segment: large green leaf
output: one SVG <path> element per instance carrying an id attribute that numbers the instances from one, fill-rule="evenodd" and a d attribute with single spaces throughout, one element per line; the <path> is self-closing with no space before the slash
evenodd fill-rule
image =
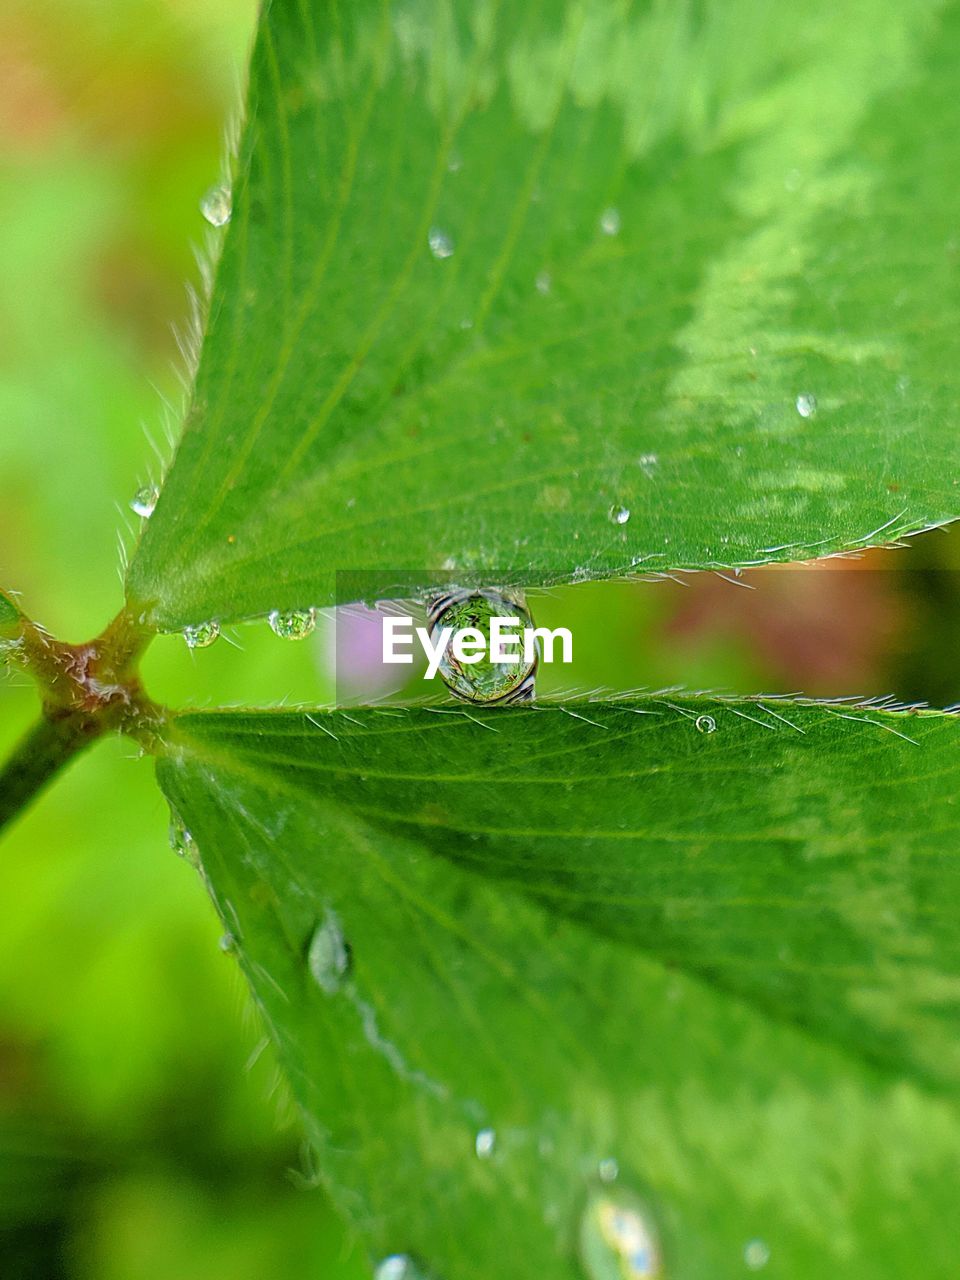
<path id="1" fill-rule="evenodd" d="M 161 629 L 334 600 L 334 569 L 378 570 L 370 591 L 388 597 L 400 568 L 428 569 L 439 580 L 470 569 L 520 581 L 556 581 L 648 568 L 744 564 L 809 555 L 881 541 L 957 516 L 958 242 L 952 175 L 960 169 L 960 8 L 927 0 L 817 0 L 792 7 L 752 0 L 632 5 L 615 0 L 543 0 L 539 3 L 279 0 L 265 6 L 252 67 L 247 124 L 238 158 L 233 217 L 216 281 L 203 355 L 182 442 L 159 505 L 129 569 L 128 592 Z"/>
<path id="2" fill-rule="evenodd" d="M 956 803 L 960 725 L 953 716 L 778 703 L 646 700 L 481 712 L 431 709 L 192 714 L 177 718 L 158 768 L 161 786 L 197 841 L 204 872 L 279 1047 L 330 1185 L 376 1255 L 409 1252 L 441 1280 L 579 1276 L 578 1220 L 591 1195 L 639 1194 L 657 1225 L 670 1280 L 742 1277 L 747 1243 L 758 1237 L 770 1251 L 771 1278 L 955 1276 L 960 1139 L 955 1093 L 960 1082 L 960 950 L 955 923 L 960 887 Z M 618 1161 L 617 1182 L 600 1181 L 600 1161 Z M 745 1257 L 761 1263 L 765 1247 L 755 1244 Z"/>

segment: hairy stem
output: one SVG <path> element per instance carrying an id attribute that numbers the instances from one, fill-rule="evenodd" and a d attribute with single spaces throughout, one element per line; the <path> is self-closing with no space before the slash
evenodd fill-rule
<path id="1" fill-rule="evenodd" d="M 54 718 L 42 717 L 20 741 L 0 770 L 0 831 L 15 818 L 45 787 L 68 762 L 101 734 L 105 726 L 95 718 L 79 712 L 73 712 Z"/>

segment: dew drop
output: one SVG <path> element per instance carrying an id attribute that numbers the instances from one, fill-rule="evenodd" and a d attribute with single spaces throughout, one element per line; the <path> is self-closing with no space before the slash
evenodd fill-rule
<path id="1" fill-rule="evenodd" d="M 454 243 L 449 234 L 437 227 L 432 227 L 429 232 L 428 242 L 431 253 L 437 260 L 443 260 L 452 257 L 454 250 Z"/>
<path id="2" fill-rule="evenodd" d="M 760 1270 L 767 1264 L 770 1258 L 770 1250 L 768 1246 L 762 1239 L 757 1238 L 748 1241 L 744 1247 L 743 1255 L 746 1266 L 751 1270 Z"/>
<path id="3" fill-rule="evenodd" d="M 220 937 L 218 945 L 221 952 L 228 954 L 233 952 L 236 947 L 236 939 L 234 935 L 230 933 L 226 933 Z"/>
<path id="4" fill-rule="evenodd" d="M 618 1161 L 614 1158 L 610 1157 L 600 1161 L 598 1167 L 598 1176 L 603 1183 L 608 1184 L 615 1182 L 619 1174 L 619 1166 Z"/>
<path id="5" fill-rule="evenodd" d="M 146 519 L 153 515 L 159 496 L 159 490 L 157 486 L 147 485 L 139 488 L 130 502 L 130 507 L 137 516 Z"/>
<path id="6" fill-rule="evenodd" d="M 535 280 L 535 288 L 540 295 L 545 296 L 551 292 L 552 284 L 552 278 L 550 272 L 543 270 L 538 273 Z"/>
<path id="7" fill-rule="evenodd" d="M 232 210 L 232 200 L 231 193 L 227 188 L 217 185 L 207 190 L 200 203 L 200 209 L 205 219 L 214 227 L 222 227 L 230 221 Z"/>
<path id="8" fill-rule="evenodd" d="M 314 632 L 316 624 L 316 612 L 313 608 L 306 610 L 280 611 L 275 609 L 268 616 L 269 625 L 276 635 L 283 639 L 298 640 L 305 639 Z"/>
<path id="9" fill-rule="evenodd" d="M 521 596 L 501 594 L 497 591 L 463 590 L 440 597 L 432 603 L 429 612 L 430 636 L 435 645 L 442 630 L 449 627 L 454 635 L 470 628 L 485 642 L 479 661 L 465 662 L 457 658 L 452 641 L 447 646 L 440 661 L 439 672 L 447 686 L 454 695 L 468 702 L 487 704 L 529 701 L 534 698 L 534 680 L 538 662 L 537 653 L 529 663 L 524 657 L 522 633 L 524 628 L 533 626 L 533 619 Z M 512 635 L 518 636 L 518 643 L 505 646 L 505 651 L 520 657 L 516 662 L 491 662 L 490 657 L 490 622 L 495 618 L 519 618 L 519 626 L 503 628 L 504 639 Z"/>
<path id="10" fill-rule="evenodd" d="M 717 728 L 715 719 L 711 716 L 707 715 L 701 715 L 695 719 L 695 726 L 698 731 L 705 734 L 712 734 Z"/>
<path id="11" fill-rule="evenodd" d="M 489 1159 L 493 1154 L 496 1142 L 496 1132 L 491 1128 L 483 1128 L 476 1134 L 475 1143 L 475 1147 L 476 1155 L 481 1159 Z"/>
<path id="12" fill-rule="evenodd" d="M 418 1266 L 408 1254 L 394 1254 L 383 1259 L 378 1265 L 374 1274 L 374 1280 L 428 1280 L 427 1273 Z"/>
<path id="13" fill-rule="evenodd" d="M 196 868 L 200 867 L 200 856 L 196 841 L 178 814 L 171 808 L 168 832 L 170 848 L 178 856 L 183 858 Z"/>
<path id="14" fill-rule="evenodd" d="M 320 988 L 328 995 L 334 995 L 340 990 L 350 968 L 350 950 L 335 914 L 328 910 L 312 936 L 307 951 L 307 962 L 312 976 Z"/>
<path id="15" fill-rule="evenodd" d="M 603 233 L 608 236 L 615 236 L 621 231 L 621 216 L 619 210 L 614 207 L 608 207 L 602 212 L 600 220 L 600 226 Z"/>
<path id="16" fill-rule="evenodd" d="M 213 620 L 186 627 L 183 632 L 183 637 L 188 648 L 192 650 L 210 647 L 217 640 L 220 634 L 220 626 L 218 622 Z"/>
<path id="17" fill-rule="evenodd" d="M 612 523 L 621 526 L 627 524 L 630 519 L 631 513 L 629 509 L 621 505 L 614 504 L 609 510 L 608 517 Z"/>
<path id="18" fill-rule="evenodd" d="M 637 1197 L 624 1193 L 607 1192 L 596 1195 L 589 1200 L 581 1222 L 580 1243 L 582 1261 L 590 1280 L 660 1280 L 663 1275 L 658 1239 L 649 1211 Z"/>
<path id="19" fill-rule="evenodd" d="M 814 416 L 817 410 L 817 400 L 815 396 L 809 393 L 799 394 L 796 398 L 796 409 L 801 417 L 808 419 Z"/>

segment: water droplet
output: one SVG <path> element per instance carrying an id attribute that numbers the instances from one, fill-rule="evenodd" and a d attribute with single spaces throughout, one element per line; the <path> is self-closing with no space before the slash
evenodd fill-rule
<path id="1" fill-rule="evenodd" d="M 629 509 L 621 505 L 615 504 L 610 509 L 608 514 L 610 521 L 618 525 L 625 525 L 630 519 L 631 513 Z"/>
<path id="2" fill-rule="evenodd" d="M 236 947 L 236 939 L 234 935 L 230 933 L 225 933 L 219 940 L 219 948 L 223 953 L 228 954 L 234 951 Z"/>
<path id="3" fill-rule="evenodd" d="M 200 867 L 200 856 L 196 841 L 176 811 L 171 808 L 168 833 L 170 847 L 176 855 L 183 858 L 196 868 Z"/>
<path id="4" fill-rule="evenodd" d="M 713 733 L 716 729 L 716 721 L 712 716 L 706 715 L 701 715 L 695 719 L 695 727 L 699 732 L 707 734 Z"/>
<path id="5" fill-rule="evenodd" d="M 581 1258 L 590 1280 L 660 1280 L 663 1274 L 657 1235 L 648 1209 L 637 1197 L 624 1193 L 602 1193 L 589 1199 L 581 1224 L 580 1237 Z"/>
<path id="6" fill-rule="evenodd" d="M 152 485 L 146 485 L 138 489 L 129 505 L 135 514 L 142 518 L 146 519 L 153 515 L 159 496 L 159 487 Z"/>
<path id="7" fill-rule="evenodd" d="M 811 394 L 799 394 L 796 398 L 796 408 L 801 417 L 806 418 L 810 418 L 814 416 L 817 410 L 817 400 L 815 396 Z"/>
<path id="8" fill-rule="evenodd" d="M 215 227 L 222 227 L 230 221 L 232 210 L 232 201 L 231 192 L 225 187 L 217 185 L 209 189 L 203 197 L 200 203 L 200 209 L 205 219 Z"/>
<path id="9" fill-rule="evenodd" d="M 307 950 L 307 963 L 315 981 L 326 994 L 334 995 L 341 989 L 343 981 L 349 971 L 351 961 L 350 950 L 335 914 L 328 910 L 312 936 Z"/>
<path id="10" fill-rule="evenodd" d="M 598 1174 L 601 1181 L 607 1184 L 614 1182 L 619 1175 L 619 1166 L 618 1161 L 614 1158 L 610 1157 L 600 1161 L 598 1167 Z"/>
<path id="11" fill-rule="evenodd" d="M 442 260 L 451 257 L 454 251 L 454 243 L 449 234 L 437 227 L 432 227 L 429 232 L 428 239 L 429 248 L 435 259 Z"/>
<path id="12" fill-rule="evenodd" d="M 395 1254 L 384 1258 L 377 1267 L 374 1276 L 374 1280 L 428 1280 L 427 1273 L 418 1266 L 409 1255 L 401 1254 Z"/>
<path id="13" fill-rule="evenodd" d="M 483 1128 L 476 1134 L 475 1143 L 475 1147 L 476 1155 L 481 1159 L 487 1159 L 491 1157 L 495 1148 L 496 1138 L 495 1131 L 491 1128 Z"/>
<path id="14" fill-rule="evenodd" d="M 743 1255 L 746 1266 L 751 1270 L 760 1270 L 766 1265 L 770 1258 L 770 1250 L 767 1244 L 762 1240 L 758 1238 L 748 1241 L 744 1248 Z"/>
<path id="15" fill-rule="evenodd" d="M 484 704 L 529 701 L 534 697 L 534 679 L 538 662 L 537 653 L 529 663 L 524 656 L 522 630 L 533 625 L 533 619 L 520 595 L 503 595 L 496 591 L 477 591 L 465 590 L 444 595 L 433 602 L 429 611 L 430 636 L 436 644 L 443 628 L 451 628 L 453 634 L 469 628 L 479 632 L 485 643 L 480 661 L 460 662 L 450 641 L 439 663 L 439 672 L 451 692 L 465 701 Z M 518 636 L 517 644 L 505 644 L 504 651 L 520 657 L 516 662 L 491 662 L 490 657 L 490 622 L 494 618 L 519 618 L 519 627 L 504 628 L 503 637 Z"/>
<path id="16" fill-rule="evenodd" d="M 613 207 L 608 207 L 603 212 L 600 219 L 600 226 L 603 233 L 608 236 L 615 236 L 621 231 L 621 216 L 619 210 Z"/>
<path id="17" fill-rule="evenodd" d="M 268 617 L 269 625 L 276 635 L 283 639 L 300 640 L 306 638 L 314 631 L 316 623 L 316 613 L 314 609 L 285 611 L 273 610 Z"/>
<path id="18" fill-rule="evenodd" d="M 206 648 L 212 645 L 218 638 L 220 634 L 220 624 L 213 620 L 186 627 L 183 632 L 183 636 L 188 648 L 192 649 Z"/>
<path id="19" fill-rule="evenodd" d="M 637 460 L 638 464 L 647 476 L 651 476 L 657 467 L 659 462 L 658 454 L 652 453 L 648 453 L 640 456 Z"/>
<path id="20" fill-rule="evenodd" d="M 545 296 L 550 293 L 552 285 L 552 278 L 550 272 L 543 270 L 537 274 L 535 281 L 535 286 L 538 293 Z"/>

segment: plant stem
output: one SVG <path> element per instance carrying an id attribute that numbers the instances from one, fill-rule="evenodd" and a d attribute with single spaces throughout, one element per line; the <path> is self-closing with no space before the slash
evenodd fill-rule
<path id="1" fill-rule="evenodd" d="M 28 805 L 69 761 L 100 736 L 106 726 L 89 715 L 77 711 L 52 718 L 44 715 L 19 742 L 12 754 L 0 769 L 0 830 Z"/>

